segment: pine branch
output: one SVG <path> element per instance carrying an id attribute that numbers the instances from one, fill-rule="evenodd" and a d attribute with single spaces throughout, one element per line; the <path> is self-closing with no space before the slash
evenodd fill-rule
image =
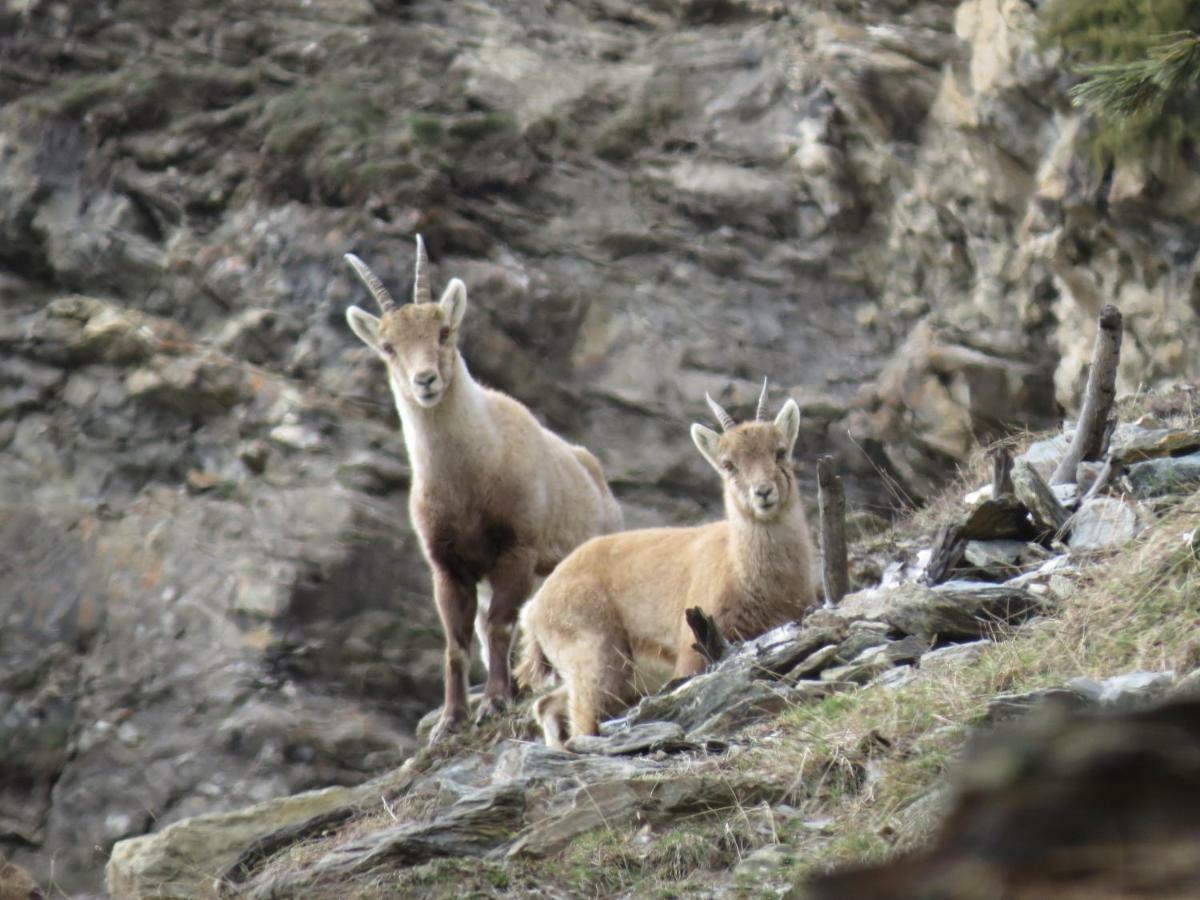
<path id="1" fill-rule="evenodd" d="M 1200 34 L 1184 31 L 1161 36 L 1145 58 L 1124 63 L 1113 63 L 1087 66 L 1078 70 L 1086 79 L 1071 89 L 1070 94 L 1074 103 L 1104 118 L 1116 119 L 1158 115 L 1172 96 L 1196 87 L 1200 80 Z"/>

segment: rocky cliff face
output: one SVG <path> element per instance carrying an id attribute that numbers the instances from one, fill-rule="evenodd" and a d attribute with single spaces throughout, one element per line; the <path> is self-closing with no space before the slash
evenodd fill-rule
<path id="1" fill-rule="evenodd" d="M 1086 126 L 1064 105 L 1059 61 L 1034 44 L 1035 9 L 1017 0 L 890 2 L 707 0 L 410 3 L 360 0 L 215 4 L 0 2 L 0 648 L 0 839 L 10 857 L 70 891 L 90 888 L 113 841 L 184 817 L 319 785 L 355 782 L 406 753 L 415 717 L 436 699 L 439 638 L 420 557 L 404 518 L 407 466 L 380 370 L 343 326 L 342 311 L 362 293 L 337 259 L 354 248 L 400 293 L 407 289 L 413 231 L 426 234 L 438 277 L 463 276 L 472 294 L 464 351 L 478 377 L 513 393 L 602 458 L 633 523 L 693 520 L 716 509 L 716 490 L 685 436 L 706 389 L 733 406 L 751 401 L 762 373 L 802 403 L 802 460 L 834 452 L 859 510 L 924 497 L 976 440 L 1051 420 L 1077 393 L 1096 309 L 1119 303 L 1128 322 L 1123 388 L 1196 374 L 1190 346 L 1199 305 L 1195 182 L 1187 160 L 1097 170 L 1084 149 Z"/>

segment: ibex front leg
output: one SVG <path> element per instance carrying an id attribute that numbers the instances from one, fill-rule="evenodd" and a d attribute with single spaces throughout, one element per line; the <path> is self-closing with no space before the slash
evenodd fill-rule
<path id="1" fill-rule="evenodd" d="M 492 589 L 492 597 L 483 622 L 481 632 L 484 637 L 488 674 L 484 696 L 476 714 L 476 723 L 480 722 L 502 711 L 513 698 L 514 692 L 510 668 L 510 657 L 514 625 L 520 608 L 533 590 L 535 561 L 532 553 L 518 550 L 508 553 L 499 560 L 489 578 Z"/>
<path id="2" fill-rule="evenodd" d="M 477 604 L 476 585 L 472 582 L 466 582 L 440 567 L 434 569 L 435 600 L 446 639 L 444 674 L 444 703 L 442 715 L 429 737 L 431 745 L 458 730 L 468 717 L 467 687 L 472 629 Z"/>

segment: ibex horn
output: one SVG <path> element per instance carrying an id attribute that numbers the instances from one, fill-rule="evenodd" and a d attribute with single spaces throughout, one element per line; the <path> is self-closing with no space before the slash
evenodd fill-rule
<path id="1" fill-rule="evenodd" d="M 768 378 L 764 376 L 764 379 L 757 407 L 756 416 L 756 420 L 761 421 L 766 419 L 767 413 L 768 387 Z"/>
<path id="2" fill-rule="evenodd" d="M 343 258 L 350 265 L 369 291 L 379 306 L 382 312 L 386 313 L 395 307 L 395 301 L 380 281 L 361 259 L 352 253 L 346 253 Z"/>
<path id="3" fill-rule="evenodd" d="M 423 303 L 433 301 L 429 283 L 428 260 L 422 236 L 418 233 L 416 241 L 415 270 L 413 296 L 414 303 Z"/>
<path id="4" fill-rule="evenodd" d="M 722 407 L 706 392 L 705 397 L 707 404 L 720 425 L 723 431 L 727 431 L 735 426 L 735 422 L 725 409 Z"/>

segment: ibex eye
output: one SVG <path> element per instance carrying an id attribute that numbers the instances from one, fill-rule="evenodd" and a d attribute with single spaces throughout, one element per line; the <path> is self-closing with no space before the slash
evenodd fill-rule
<path id="1" fill-rule="evenodd" d="M 722 464 L 722 468 L 727 472 L 732 473 L 737 470 L 735 464 L 731 461 L 726 460 Z"/>
<path id="2" fill-rule="evenodd" d="M 440 330 L 438 336 L 439 343 L 445 344 L 450 334 L 450 327 L 443 326 Z"/>
<path id="3" fill-rule="evenodd" d="M 395 348 L 391 343 L 385 342 L 381 344 L 381 349 L 384 354 L 390 357 L 395 356 Z"/>
<path id="4" fill-rule="evenodd" d="M 785 459 L 786 455 L 786 451 L 781 448 L 776 450 L 776 459 L 781 462 Z"/>

